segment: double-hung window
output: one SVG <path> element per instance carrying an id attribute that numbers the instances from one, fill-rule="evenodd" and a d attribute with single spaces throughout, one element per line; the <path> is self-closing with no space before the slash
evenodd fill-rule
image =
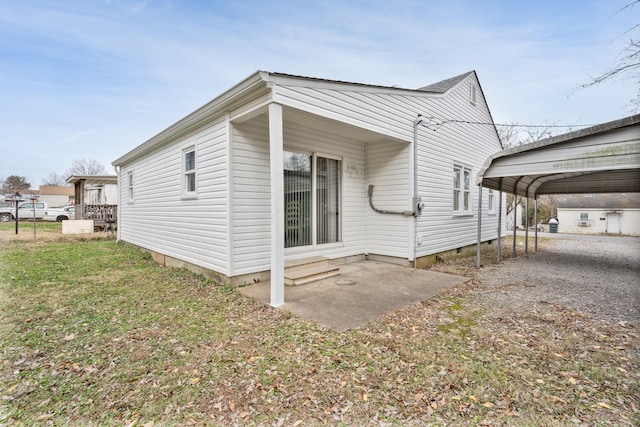
<path id="1" fill-rule="evenodd" d="M 134 199 L 134 182 L 133 171 L 129 171 L 127 175 L 128 191 L 128 197 L 129 201 L 133 201 Z"/>
<path id="2" fill-rule="evenodd" d="M 453 210 L 454 214 L 472 214 L 471 185 L 471 168 L 461 165 L 454 165 L 453 170 Z"/>
<path id="3" fill-rule="evenodd" d="M 194 147 L 183 150 L 183 189 L 184 195 L 191 196 L 195 195 L 197 190 L 196 185 L 196 152 Z"/>
<path id="4" fill-rule="evenodd" d="M 496 212 L 495 199 L 495 195 L 494 190 L 490 189 L 488 191 L 488 213 L 491 214 L 495 214 Z"/>

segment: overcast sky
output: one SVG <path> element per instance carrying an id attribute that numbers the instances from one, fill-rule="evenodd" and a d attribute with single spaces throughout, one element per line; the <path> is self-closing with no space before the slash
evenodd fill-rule
<path id="1" fill-rule="evenodd" d="M 637 92 L 637 82 L 627 77 L 587 89 L 580 86 L 610 68 L 632 35 L 623 33 L 640 22 L 640 6 L 616 13 L 632 0 L 439 1 L 345 0 L 297 1 L 131 0 L 0 0 L 0 180 L 10 175 L 24 175 L 35 189 L 50 172 L 63 174 L 77 157 L 98 160 L 112 173 L 111 162 L 256 71 L 262 70 L 380 85 L 416 88 L 476 69 L 495 122 L 575 124 L 601 123 L 633 114 L 631 100 Z"/>

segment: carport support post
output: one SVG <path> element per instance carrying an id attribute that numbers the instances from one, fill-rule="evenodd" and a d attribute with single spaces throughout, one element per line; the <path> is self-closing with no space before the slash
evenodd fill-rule
<path id="1" fill-rule="evenodd" d="M 517 192 L 516 194 L 515 189 L 514 187 L 514 192 L 513 213 L 513 237 L 512 254 L 512 258 L 516 258 L 516 241 L 517 233 L 516 235 L 517 227 L 516 223 L 517 217 Z"/>
<path id="2" fill-rule="evenodd" d="M 497 262 L 501 262 L 501 240 L 502 234 L 501 236 L 502 216 L 502 203 L 503 199 L 502 186 L 502 177 L 499 180 L 499 192 L 498 223 L 498 230 L 497 253 Z"/>
<path id="3" fill-rule="evenodd" d="M 534 236 L 535 236 L 534 241 L 534 249 L 536 253 L 538 250 L 538 196 L 539 195 L 535 194 L 534 199 L 534 225 L 535 229 Z"/>
<path id="4" fill-rule="evenodd" d="M 529 198 L 527 195 L 525 205 L 525 254 L 528 254 L 528 241 L 529 221 L 528 215 L 529 207 Z"/>
<path id="5" fill-rule="evenodd" d="M 285 233 L 284 224 L 284 188 L 283 149 L 283 120 L 282 105 L 271 103 L 268 108 L 269 120 L 270 173 L 271 185 L 271 256 L 270 283 L 270 305 L 276 307 L 284 304 L 284 237 Z"/>
<path id="6" fill-rule="evenodd" d="M 481 266 L 481 229 L 482 207 L 482 198 L 483 188 L 480 184 L 479 186 L 478 209 L 477 237 L 477 268 L 479 269 Z"/>

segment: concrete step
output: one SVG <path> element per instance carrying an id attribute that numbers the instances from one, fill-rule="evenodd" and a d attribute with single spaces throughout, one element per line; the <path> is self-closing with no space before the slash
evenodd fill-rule
<path id="1" fill-rule="evenodd" d="M 285 268 L 285 274 L 284 281 L 286 286 L 294 286 L 301 285 L 339 275 L 339 266 L 333 266 L 328 264 L 324 265 L 318 265 L 306 268 L 297 268 L 293 271 Z"/>
<path id="2" fill-rule="evenodd" d="M 315 256 L 306 258 L 285 261 L 285 270 L 288 271 L 302 270 L 314 267 L 319 266 L 329 265 L 330 262 L 328 258 L 321 256 Z"/>

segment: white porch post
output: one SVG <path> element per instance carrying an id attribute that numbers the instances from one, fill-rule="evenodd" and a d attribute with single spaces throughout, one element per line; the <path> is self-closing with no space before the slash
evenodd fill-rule
<path id="1" fill-rule="evenodd" d="M 477 232 L 477 269 L 481 268 L 481 253 L 482 231 L 481 221 L 482 217 L 482 197 L 483 189 L 482 185 L 479 185 L 478 208 Z"/>
<path id="2" fill-rule="evenodd" d="M 283 122 L 282 105 L 271 103 L 269 107 L 269 135 L 270 157 L 271 201 L 271 259 L 270 282 L 270 305 L 276 307 L 284 304 L 284 236 L 285 232 L 284 225 L 284 181 L 283 158 Z"/>
<path id="3" fill-rule="evenodd" d="M 498 230 L 497 253 L 497 262 L 501 262 L 501 242 L 502 234 L 501 236 L 502 218 L 502 200 L 503 196 L 502 187 L 502 178 L 500 178 L 499 183 L 499 190 L 498 225 Z"/>

